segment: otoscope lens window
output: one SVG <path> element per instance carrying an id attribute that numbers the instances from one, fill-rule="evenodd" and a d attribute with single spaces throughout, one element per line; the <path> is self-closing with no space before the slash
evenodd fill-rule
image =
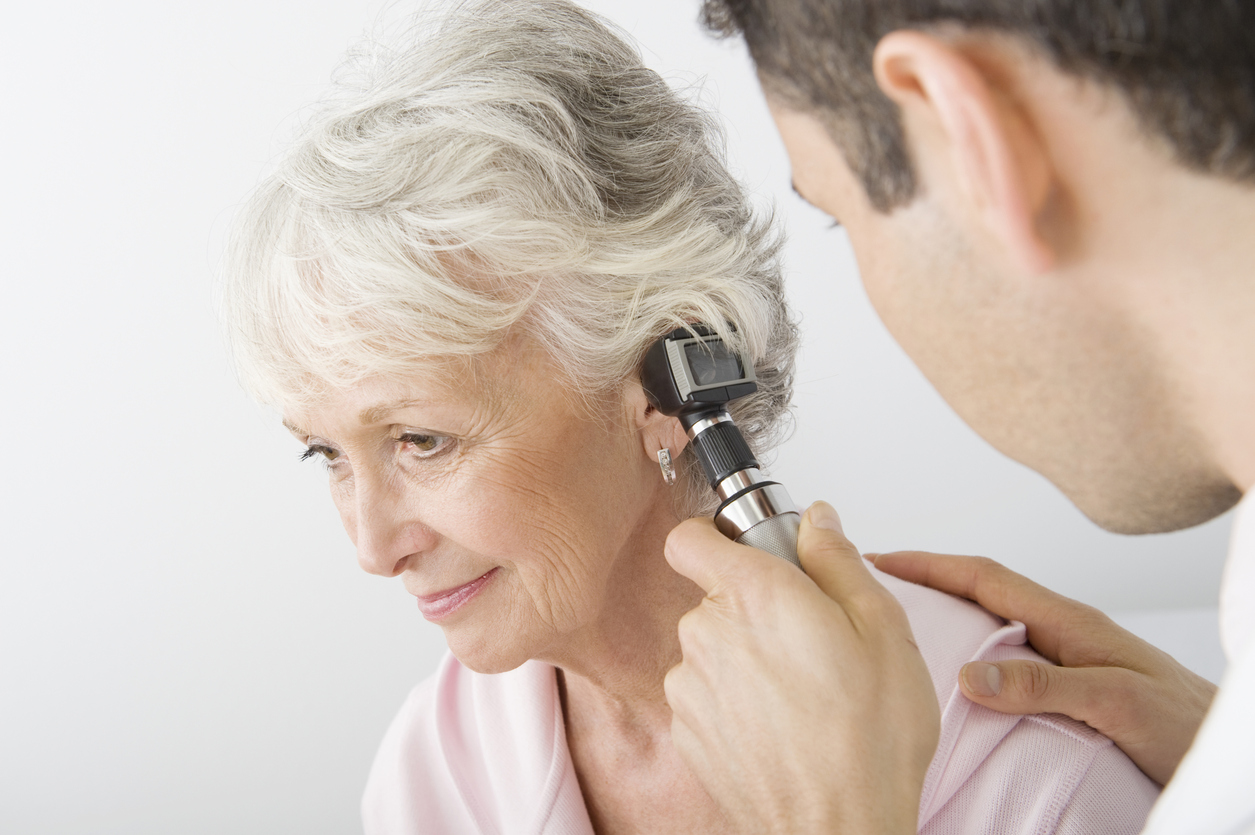
<path id="1" fill-rule="evenodd" d="M 744 377 L 744 372 L 738 357 L 727 349 L 723 341 L 696 342 L 686 345 L 684 349 L 689 368 L 699 386 L 708 386 L 737 381 Z"/>

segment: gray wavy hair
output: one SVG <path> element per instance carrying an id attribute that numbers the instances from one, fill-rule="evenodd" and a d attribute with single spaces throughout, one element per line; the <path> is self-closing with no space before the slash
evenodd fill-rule
<path id="1" fill-rule="evenodd" d="M 731 410 L 754 450 L 768 451 L 784 435 L 798 334 L 783 294 L 778 255 L 781 241 L 770 220 L 758 217 L 723 162 L 723 134 L 714 119 L 670 89 L 608 22 L 564 0 L 473 0 L 428 13 L 393 47 L 371 42 L 357 49 L 281 164 L 249 200 L 235 226 L 221 275 L 220 311 L 242 384 L 260 401 L 282 408 L 315 402 L 329 391 L 373 377 L 400 378 L 436 361 L 486 356 L 514 333 L 538 343 L 584 397 L 604 397 L 635 375 L 648 346 L 662 334 L 694 322 L 706 322 L 754 363 L 760 391 L 733 403 Z M 691 450 L 680 459 L 686 512 L 709 512 L 712 498 Z"/>

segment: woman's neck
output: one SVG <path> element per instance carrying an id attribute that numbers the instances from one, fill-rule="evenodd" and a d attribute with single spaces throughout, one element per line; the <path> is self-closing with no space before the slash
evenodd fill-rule
<path id="1" fill-rule="evenodd" d="M 597 727 L 635 737 L 641 734 L 669 733 L 671 716 L 662 687 L 667 672 L 681 660 L 677 629 L 680 617 L 700 603 L 704 595 L 699 587 L 670 568 L 663 555 L 664 540 L 676 522 L 668 507 L 666 512 L 652 514 L 617 561 L 603 592 L 603 602 L 597 619 L 563 641 L 563 646 L 542 658 L 559 668 L 567 725 L 578 733 L 582 727 Z"/>
<path id="2" fill-rule="evenodd" d="M 676 522 L 668 497 L 646 519 L 610 573 L 598 618 L 544 659 L 556 666 L 569 752 L 594 829 L 600 833 L 723 832 L 729 828 L 725 818 L 679 756 L 671 739 L 672 715 L 662 686 L 666 675 L 681 659 L 677 623 L 705 597 L 700 587 L 673 571 L 662 556 L 666 537 Z"/>

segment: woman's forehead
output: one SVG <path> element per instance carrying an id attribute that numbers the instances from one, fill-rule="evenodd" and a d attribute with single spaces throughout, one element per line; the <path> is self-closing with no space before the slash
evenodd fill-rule
<path id="1" fill-rule="evenodd" d="M 483 399 L 478 375 L 459 378 L 444 368 L 423 368 L 403 376 L 366 378 L 348 385 L 324 385 L 316 396 L 287 404 L 282 409 L 285 426 L 294 431 L 311 429 L 317 424 L 332 422 L 337 424 L 366 426 L 385 422 L 391 416 L 402 411 L 425 412 L 445 410 L 458 405 L 472 404 Z"/>
<path id="2" fill-rule="evenodd" d="M 502 361 L 481 357 L 457 362 L 424 363 L 403 374 L 368 377 L 348 385 L 324 385 L 317 397 L 288 404 L 282 409 L 284 425 L 296 434 L 318 434 L 310 430 L 317 424 L 333 423 L 340 425 L 367 426 L 394 422 L 391 418 L 404 414 L 409 416 L 452 417 L 466 412 L 489 413 L 502 417 L 541 410 L 569 408 L 570 399 L 561 395 L 561 385 L 550 363 L 529 361 Z"/>

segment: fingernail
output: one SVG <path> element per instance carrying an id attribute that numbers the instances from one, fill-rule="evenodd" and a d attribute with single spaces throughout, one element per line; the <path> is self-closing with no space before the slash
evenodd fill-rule
<path id="1" fill-rule="evenodd" d="M 996 665 L 983 662 L 971 662 L 961 669 L 965 687 L 972 696 L 989 697 L 997 696 L 1001 689 L 1001 674 L 999 669 Z"/>
<path id="2" fill-rule="evenodd" d="M 839 516 L 833 507 L 826 502 L 818 501 L 811 505 L 807 512 L 808 519 L 811 524 L 818 528 L 835 531 L 839 533 L 844 533 Z"/>

